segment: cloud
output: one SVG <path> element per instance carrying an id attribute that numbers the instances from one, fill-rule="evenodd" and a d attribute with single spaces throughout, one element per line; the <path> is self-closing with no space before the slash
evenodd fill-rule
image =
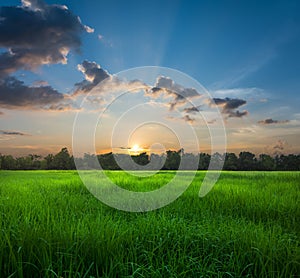
<path id="1" fill-rule="evenodd" d="M 184 110 L 183 110 L 185 113 L 192 114 L 198 113 L 200 110 L 200 106 L 195 107 L 195 106 L 192 107 L 184 108 Z"/>
<path id="2" fill-rule="evenodd" d="M 75 89 L 72 95 L 73 99 L 77 97 L 81 94 L 88 94 L 88 101 L 93 104 L 101 104 L 110 103 L 114 97 L 118 96 L 121 93 L 129 92 L 134 93 L 141 91 L 145 93 L 152 87 L 139 80 L 134 80 L 120 79 L 119 77 L 112 75 L 102 68 L 95 62 L 85 61 L 77 66 L 78 70 L 84 74 L 85 80 L 75 84 Z"/>
<path id="3" fill-rule="evenodd" d="M 170 89 L 171 90 L 173 89 L 175 85 L 174 81 L 171 78 L 167 77 L 161 76 L 157 78 L 156 82 L 155 87 L 162 88 Z"/>
<path id="4" fill-rule="evenodd" d="M 39 109 L 60 110 L 64 110 L 71 106 L 72 102 L 70 98 L 66 95 L 60 93 L 54 89 L 50 86 L 31 87 L 26 85 L 21 81 L 13 77 L 7 77 L 7 78 L 0 80 L 0 106 L 6 108 L 12 109 L 16 108 L 29 109 Z"/>
<path id="5" fill-rule="evenodd" d="M 286 143 L 285 141 L 279 140 L 274 144 L 273 149 L 276 150 L 284 150 Z"/>
<path id="6" fill-rule="evenodd" d="M 266 119 L 258 121 L 259 124 L 267 125 L 272 124 L 282 124 L 289 123 L 289 120 L 274 120 L 271 118 L 267 118 L 269 119 Z"/>
<path id="7" fill-rule="evenodd" d="M 227 117 L 235 117 L 240 118 L 248 114 L 248 111 L 245 110 L 241 112 L 239 110 L 235 110 L 239 107 L 246 104 L 247 102 L 248 101 L 236 98 L 213 98 L 212 102 L 211 100 L 209 104 L 214 105 L 218 106 L 222 108 L 222 113 L 227 115 Z"/>
<path id="8" fill-rule="evenodd" d="M 22 136 L 26 136 L 29 134 L 22 133 L 24 132 L 14 131 L 0 130 L 0 134 L 3 135 L 17 135 Z"/>
<path id="9" fill-rule="evenodd" d="M 70 96 L 60 93 L 43 81 L 33 83 L 32 86 L 26 84 L 11 75 L 19 70 L 34 70 L 43 65 L 48 64 L 67 63 L 67 55 L 72 50 L 79 52 L 81 44 L 80 35 L 84 32 L 93 32 L 92 28 L 82 24 L 80 18 L 72 13 L 66 6 L 60 5 L 49 5 L 41 0 L 22 0 L 22 6 L 8 6 L 0 7 L 0 48 L 5 49 L 0 54 L 0 106 L 6 108 L 13 109 L 17 108 L 28 109 L 36 109 L 63 110 L 72 109 L 73 105 Z"/>
<path id="10" fill-rule="evenodd" d="M 80 36 L 82 32 L 91 30 L 81 23 L 80 19 L 64 6 L 58 5 L 48 5 L 40 0 L 22 0 L 22 6 L 17 6 L 1 7 L 0 12 L 1 21 L 0 28 L 0 47 L 9 49 L 0 55 L 0 76 L 4 76 L 12 73 L 20 69 L 31 70 L 45 64 L 67 63 L 67 56 L 71 48 L 78 52 L 81 44 Z"/>
<path id="11" fill-rule="evenodd" d="M 45 5 L 44 1 L 40 0 L 21 0 L 22 3 L 24 7 L 29 8 L 33 10 L 40 10 L 44 8 L 46 4 Z"/>
<path id="12" fill-rule="evenodd" d="M 94 33 L 94 29 L 86 25 L 84 25 L 84 28 L 87 33 Z"/>
<path id="13" fill-rule="evenodd" d="M 239 111 L 231 111 L 228 115 L 228 117 L 233 117 L 240 118 L 249 114 L 249 112 L 245 110 L 241 112 Z"/>
<path id="14" fill-rule="evenodd" d="M 267 149 L 271 149 L 270 150 L 269 152 L 275 156 L 275 155 L 279 155 L 290 152 L 289 151 L 290 149 L 290 147 L 286 140 L 279 140 L 276 142 Z"/>
<path id="15" fill-rule="evenodd" d="M 11 140 L 15 138 L 17 137 L 15 136 L 28 136 L 30 135 L 19 131 L 0 130 L 0 141 L 4 141 Z"/>
<path id="16" fill-rule="evenodd" d="M 246 104 L 246 101 L 241 99 L 233 99 L 227 98 L 223 99 L 219 98 L 215 98 L 213 99 L 216 105 L 221 106 L 226 110 L 230 110 L 235 109 L 242 105 Z"/>
<path id="17" fill-rule="evenodd" d="M 77 65 L 78 70 L 82 72 L 84 74 L 85 80 L 75 84 L 76 88 L 75 92 L 74 93 L 75 95 L 81 93 L 86 93 L 90 91 L 95 87 L 102 81 L 111 76 L 108 72 L 103 69 L 96 63 L 85 60 L 82 64 Z"/>
<path id="18" fill-rule="evenodd" d="M 4 115 L 4 114 L 1 110 L 0 112 L 0 116 Z"/>
<path id="19" fill-rule="evenodd" d="M 176 106 L 180 106 L 185 104 L 190 101 L 189 100 L 190 98 L 199 97 L 202 95 L 195 89 L 193 88 L 187 88 L 174 82 L 171 78 L 163 76 L 159 76 L 156 81 L 155 85 L 147 92 L 147 96 L 148 95 L 152 97 L 159 97 L 162 93 L 166 98 L 170 97 L 174 98 L 169 103 L 169 109 L 170 111 L 174 110 Z"/>
<path id="20" fill-rule="evenodd" d="M 195 121 L 195 119 L 190 117 L 189 115 L 186 115 L 182 117 L 183 120 L 191 124 L 193 124 Z"/>

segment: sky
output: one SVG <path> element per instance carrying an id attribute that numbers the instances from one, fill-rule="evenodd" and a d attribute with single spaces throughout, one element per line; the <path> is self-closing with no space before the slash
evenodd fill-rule
<path id="1" fill-rule="evenodd" d="M 260 153 L 278 154 L 283 153 L 299 153 L 300 117 L 299 105 L 300 101 L 300 1 L 115 1 L 9 0 L 1 2 L 0 13 L 0 153 L 18 155 L 57 153 L 63 146 L 79 155 L 85 152 L 105 153 L 111 151 L 135 154 L 143 151 L 154 152 L 183 148 L 191 152 L 218 150 L 238 153 L 245 150 Z"/>

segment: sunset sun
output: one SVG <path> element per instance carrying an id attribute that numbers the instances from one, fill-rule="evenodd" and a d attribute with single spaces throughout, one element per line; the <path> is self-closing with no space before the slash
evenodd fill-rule
<path id="1" fill-rule="evenodd" d="M 136 154 L 140 153 L 142 149 L 140 147 L 138 144 L 134 144 L 131 149 L 131 152 Z"/>
<path id="2" fill-rule="evenodd" d="M 132 150 L 135 151 L 139 151 L 140 148 L 139 145 L 135 144 L 134 146 L 133 144 Z"/>

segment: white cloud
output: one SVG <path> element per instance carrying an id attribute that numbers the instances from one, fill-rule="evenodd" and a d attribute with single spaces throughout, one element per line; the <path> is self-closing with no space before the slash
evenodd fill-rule
<path id="1" fill-rule="evenodd" d="M 87 33 L 94 33 L 94 29 L 86 25 L 84 25 L 84 27 Z"/>

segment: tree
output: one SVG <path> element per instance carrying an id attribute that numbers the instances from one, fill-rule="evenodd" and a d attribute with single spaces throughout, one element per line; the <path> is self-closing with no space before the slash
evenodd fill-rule
<path id="1" fill-rule="evenodd" d="M 44 158 L 44 162 L 41 164 L 44 165 L 44 169 L 50 170 L 48 169 L 54 169 L 54 167 L 53 162 L 54 158 L 53 154 L 49 154 Z"/>
<path id="2" fill-rule="evenodd" d="M 260 154 L 259 157 L 258 162 L 258 166 L 259 170 L 263 170 L 267 171 L 274 170 L 276 166 L 274 158 L 273 159 L 270 155 L 264 154 Z"/>
<path id="3" fill-rule="evenodd" d="M 212 155 L 205 153 L 201 153 L 196 155 L 192 153 L 185 153 L 183 149 L 176 151 L 169 150 L 161 155 L 155 154 L 148 155 L 146 152 L 133 156 L 126 154 L 113 154 L 112 152 L 96 156 L 94 155 L 86 154 L 82 157 L 75 158 L 70 155 L 67 148 L 62 148 L 60 152 L 55 155 L 50 154 L 43 158 L 39 155 L 31 154 L 27 156 L 15 158 L 10 155 L 0 155 L 0 169 L 7 170 L 52 169 L 64 170 L 75 169 L 75 159 L 77 166 L 82 169 L 98 169 L 97 159 L 103 169 L 108 170 L 121 170 L 119 169 L 136 170 L 144 169 L 148 170 L 155 169 L 178 170 L 180 163 L 183 170 L 191 170 L 196 168 L 198 161 L 198 170 L 207 170 L 210 164 L 219 169 L 224 160 L 223 170 L 262 170 L 267 171 L 271 170 L 292 171 L 300 171 L 300 155 L 293 154 L 285 155 L 281 154 L 274 157 L 266 154 L 260 154 L 256 160 L 254 153 L 245 151 L 240 153 L 238 157 L 233 153 L 228 153 L 224 154 L 216 153 Z"/>
<path id="4" fill-rule="evenodd" d="M 224 165 L 224 170 L 237 170 L 238 168 L 238 158 L 235 153 L 226 153 Z"/>
<path id="5" fill-rule="evenodd" d="M 209 154 L 205 153 L 200 153 L 199 162 L 198 169 L 201 170 L 206 170 L 208 169 L 211 157 Z"/>
<path id="6" fill-rule="evenodd" d="M 84 166 L 83 169 L 98 169 L 99 167 L 99 161 L 98 163 L 97 158 L 95 154 L 92 154 L 92 155 L 88 153 L 85 153 L 83 158 L 84 162 Z M 71 163 L 70 165 L 70 170 L 71 168 Z"/>
<path id="7" fill-rule="evenodd" d="M 211 157 L 210 168 L 212 170 L 221 170 L 224 164 L 224 155 L 222 155 L 218 152 L 214 153 Z"/>
<path id="8" fill-rule="evenodd" d="M 152 153 L 150 156 L 151 170 L 157 170 L 163 168 L 164 164 L 165 155 L 160 155 Z"/>
<path id="9" fill-rule="evenodd" d="M 53 165 L 54 169 L 63 170 L 69 170 L 71 165 L 71 158 L 69 154 L 68 150 L 65 146 L 65 148 L 62 148 L 60 152 L 55 155 L 53 159 Z"/>
<path id="10" fill-rule="evenodd" d="M 300 163 L 299 154 L 298 156 L 293 154 L 290 154 L 286 156 L 282 156 L 283 171 L 284 170 L 300 170 Z"/>
<path id="11" fill-rule="evenodd" d="M 13 170 L 17 169 L 17 167 L 16 160 L 12 157 L 14 156 L 8 155 L 4 155 L 3 157 L 2 155 L 1 164 L 1 169 L 6 170 Z"/>
<path id="12" fill-rule="evenodd" d="M 197 155 L 192 154 L 194 153 L 184 153 L 182 156 L 182 162 L 181 169 L 184 170 L 196 170 L 198 169 L 199 159 L 199 154 Z"/>
<path id="13" fill-rule="evenodd" d="M 32 157 L 30 156 L 26 156 L 28 157 L 20 157 L 16 158 L 16 168 L 20 170 L 28 170 L 33 169 L 32 161 Z"/>
<path id="14" fill-rule="evenodd" d="M 114 156 L 112 152 L 104 154 L 101 155 L 98 155 L 98 159 L 100 164 L 103 169 L 108 170 L 120 170 L 120 168 L 116 162 Z"/>
<path id="15" fill-rule="evenodd" d="M 239 170 L 254 170 L 256 161 L 255 156 L 256 155 L 250 152 L 246 152 L 246 151 L 244 152 L 240 152 L 238 162 Z"/>
<path id="16" fill-rule="evenodd" d="M 133 161 L 138 164 L 142 166 L 147 165 L 149 162 L 149 157 L 146 152 L 143 152 L 136 156 L 132 156 Z"/>
<path id="17" fill-rule="evenodd" d="M 166 161 L 164 167 L 167 170 L 177 170 L 179 167 L 180 162 L 181 158 L 180 156 L 181 154 L 181 150 L 177 151 L 173 151 L 169 150 L 167 152 L 167 156 Z"/>

